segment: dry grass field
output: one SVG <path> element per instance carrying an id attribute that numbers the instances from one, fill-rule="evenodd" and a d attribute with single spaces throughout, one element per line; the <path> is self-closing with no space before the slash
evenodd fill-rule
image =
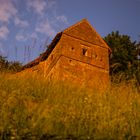
<path id="1" fill-rule="evenodd" d="M 117 84 L 112 84 L 104 93 L 100 93 L 94 90 L 89 92 L 87 89 L 80 89 L 77 87 L 72 87 L 65 85 L 61 83 L 57 83 L 54 85 L 46 84 L 46 81 L 40 77 L 30 77 L 30 76 L 22 78 L 14 77 L 7 74 L 2 74 L 1 72 L 0 77 L 0 140 L 7 140 L 11 139 L 22 140 L 34 139 L 41 140 L 53 140 L 57 139 L 63 140 L 67 139 L 76 140 L 140 140 L 140 95 L 137 90 L 135 86 L 133 81 L 128 82 L 124 82 Z"/>

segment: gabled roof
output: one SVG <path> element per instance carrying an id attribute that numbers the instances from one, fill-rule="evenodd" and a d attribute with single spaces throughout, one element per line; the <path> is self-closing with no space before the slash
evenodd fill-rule
<path id="1" fill-rule="evenodd" d="M 98 46 L 104 47 L 110 50 L 111 52 L 111 50 L 102 38 L 95 30 L 86 19 L 84 19 L 79 22 L 69 27 L 62 32 L 58 33 L 53 40 L 50 45 L 47 46 L 47 50 L 44 53 L 40 54 L 40 56 L 34 60 L 23 66 L 23 69 L 29 68 L 34 66 L 38 64 L 39 64 L 39 62 L 46 60 L 59 41 L 63 33 L 64 34 L 65 34 L 72 37 L 83 40 L 84 41 L 91 43 L 95 45 L 100 45 Z"/>
<path id="2" fill-rule="evenodd" d="M 63 34 L 66 34 L 75 38 L 80 39 L 87 42 L 107 48 L 111 51 L 111 49 L 109 47 L 102 38 L 96 31 L 88 21 L 87 19 L 84 19 L 71 26 L 63 31 Z"/>

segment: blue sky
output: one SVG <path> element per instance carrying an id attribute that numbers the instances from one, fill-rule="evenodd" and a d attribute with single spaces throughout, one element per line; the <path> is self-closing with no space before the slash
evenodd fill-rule
<path id="1" fill-rule="evenodd" d="M 7 56 L 9 60 L 15 61 L 19 61 L 25 63 L 33 59 L 39 55 L 44 49 L 44 44 L 50 42 L 56 34 L 56 33 L 61 31 L 75 23 L 83 18 L 87 18 L 91 24 L 102 37 L 106 36 L 109 33 L 113 31 L 119 30 L 120 33 L 129 35 L 133 41 L 135 40 L 140 41 L 140 0 L 0 0 L 0 54 Z"/>

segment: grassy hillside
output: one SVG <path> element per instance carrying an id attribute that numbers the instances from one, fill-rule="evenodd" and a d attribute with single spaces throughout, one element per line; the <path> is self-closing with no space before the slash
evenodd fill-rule
<path id="1" fill-rule="evenodd" d="M 110 88 L 102 93 L 95 91 L 89 91 L 88 93 L 86 89 L 80 89 L 76 87 L 71 87 L 58 83 L 53 86 L 49 84 L 46 84 L 46 81 L 40 77 L 25 77 L 19 78 L 12 76 L 8 74 L 0 74 L 0 139 L 5 140 L 14 138 L 19 140 L 24 139 L 26 140 L 31 139 L 53 140 L 57 139 L 63 140 L 67 138 L 74 140 L 117 140 L 125 140 L 140 139 L 140 95 L 132 81 L 125 83 L 125 82 L 115 85 L 112 84 Z"/>

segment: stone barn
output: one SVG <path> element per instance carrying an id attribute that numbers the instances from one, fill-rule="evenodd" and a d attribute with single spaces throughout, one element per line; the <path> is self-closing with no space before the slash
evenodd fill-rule
<path id="1" fill-rule="evenodd" d="M 54 81 L 55 82 L 63 82 L 76 85 L 90 87 L 96 87 L 106 85 L 109 81 L 109 55 L 111 51 L 109 47 L 95 30 L 86 19 L 84 19 L 79 22 L 73 25 L 61 32 L 56 35 L 52 42 L 48 47 L 46 51 L 33 61 L 27 64 L 23 67 L 23 73 L 29 72 L 42 75 L 47 78 L 47 81 L 50 82 Z"/>

